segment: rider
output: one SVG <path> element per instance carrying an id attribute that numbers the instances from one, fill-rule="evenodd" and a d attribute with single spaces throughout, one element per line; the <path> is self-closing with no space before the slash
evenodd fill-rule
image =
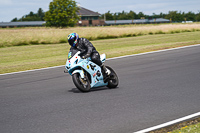
<path id="1" fill-rule="evenodd" d="M 111 72 L 110 71 L 110 70 L 106 68 L 104 64 L 101 62 L 99 53 L 97 52 L 95 48 L 90 41 L 85 38 L 79 38 L 79 35 L 76 33 L 72 33 L 68 35 L 68 41 L 71 46 L 70 50 L 75 49 L 79 49 L 77 50 L 81 51 L 80 57 L 81 55 L 83 59 L 90 57 L 91 57 L 92 62 L 93 62 L 100 66 L 102 71 L 104 74 L 103 73 L 104 81 L 105 81 L 107 76 L 109 76 Z"/>

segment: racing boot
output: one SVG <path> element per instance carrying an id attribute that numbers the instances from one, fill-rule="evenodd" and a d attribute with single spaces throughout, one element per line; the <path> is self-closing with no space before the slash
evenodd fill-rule
<path id="1" fill-rule="evenodd" d="M 109 78 L 109 76 L 111 73 L 111 71 L 110 70 L 106 68 L 104 64 L 101 65 L 101 71 L 102 69 L 104 83 L 106 83 Z"/>

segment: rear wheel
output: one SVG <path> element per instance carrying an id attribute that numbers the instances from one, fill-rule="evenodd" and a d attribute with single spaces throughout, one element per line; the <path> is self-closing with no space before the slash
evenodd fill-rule
<path id="1" fill-rule="evenodd" d="M 111 67 L 107 66 L 105 67 L 111 71 L 111 75 L 110 73 L 107 87 L 110 88 L 116 88 L 117 87 L 119 82 L 117 74 L 115 72 Z"/>
<path id="2" fill-rule="evenodd" d="M 90 84 L 88 77 L 86 75 L 84 79 L 82 79 L 79 73 L 76 73 L 72 75 L 72 79 L 76 87 L 82 92 L 89 92 L 91 87 Z"/>

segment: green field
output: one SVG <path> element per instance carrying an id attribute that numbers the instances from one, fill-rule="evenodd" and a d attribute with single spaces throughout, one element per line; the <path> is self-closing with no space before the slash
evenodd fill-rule
<path id="1" fill-rule="evenodd" d="M 200 31 L 200 23 L 194 23 L 190 24 L 154 24 L 132 25 L 115 26 L 95 27 L 84 27 L 64 28 L 62 29 L 56 28 L 36 27 L 32 28 L 28 27 L 24 28 L 10 28 L 0 29 L 0 48 L 3 47 L 29 45 L 50 44 L 55 44 L 66 43 L 67 41 L 67 35 L 73 32 L 77 32 L 81 37 L 84 37 L 90 40 L 98 40 L 102 39 L 119 38 L 130 37 L 147 35 L 164 34 L 169 34 L 180 33 L 189 32 Z"/>
<path id="2" fill-rule="evenodd" d="M 107 39 L 101 40 L 91 41 L 100 53 L 106 53 L 107 58 L 120 56 L 125 55 L 135 54 L 145 52 L 158 50 L 171 48 L 183 46 L 196 44 L 200 44 L 200 31 L 193 32 L 187 32 L 171 34 L 156 34 L 140 36 L 112 39 Z M 7 73 L 28 70 L 42 68 L 54 66 L 64 65 L 67 59 L 69 48 L 69 46 L 66 42 L 61 44 L 54 44 L 32 45 L 18 46 L 6 47 L 0 48 L 0 73 Z"/>

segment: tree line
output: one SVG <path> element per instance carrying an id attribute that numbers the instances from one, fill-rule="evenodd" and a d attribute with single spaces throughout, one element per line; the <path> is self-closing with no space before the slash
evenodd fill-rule
<path id="1" fill-rule="evenodd" d="M 15 19 L 11 20 L 12 22 L 23 21 L 46 21 L 46 26 L 65 27 L 70 26 L 75 26 L 78 21 L 81 17 L 77 15 L 79 8 L 77 5 L 77 2 L 74 0 L 53 0 L 49 5 L 49 11 L 45 12 L 44 12 L 42 8 L 38 9 L 37 13 L 32 12 L 32 11 L 28 14 L 18 19 L 19 18 L 13 18 Z M 183 12 L 174 11 L 170 11 L 167 13 L 163 13 L 157 14 L 153 13 L 153 15 L 146 15 L 142 12 L 137 13 L 131 10 L 132 11 L 127 12 L 123 11 L 121 12 L 111 13 L 109 10 L 107 13 L 100 15 L 100 19 L 113 20 L 124 20 L 143 19 L 147 19 L 164 18 L 174 22 L 187 21 L 200 21 L 200 10 L 198 13 L 188 12 L 187 13 Z"/>
<path id="2" fill-rule="evenodd" d="M 37 12 L 37 13 L 32 12 L 32 10 L 29 14 L 22 16 L 24 17 L 18 18 L 20 19 L 16 18 L 12 19 L 11 22 L 26 21 L 44 21 L 45 12 L 44 12 L 42 8 L 39 8 Z"/>
<path id="3" fill-rule="evenodd" d="M 106 20 L 124 20 L 141 19 L 149 19 L 162 18 L 169 19 L 169 20 L 178 22 L 183 21 L 200 21 L 200 10 L 198 13 L 188 12 L 187 13 L 183 12 L 174 11 L 170 11 L 167 13 L 166 14 L 161 12 L 162 13 L 158 14 L 153 13 L 153 15 L 146 15 L 142 12 L 137 13 L 131 10 L 132 11 L 126 12 L 124 11 L 120 12 L 112 13 L 109 11 L 104 14 L 102 14 L 100 15 L 100 19 L 104 19 L 105 16 Z M 18 18 L 20 19 L 15 18 L 12 20 L 11 20 L 12 22 L 23 21 L 45 21 L 44 19 L 45 13 L 42 8 L 39 8 L 37 12 L 38 13 L 33 13 L 32 10 L 29 14 L 22 16 L 24 17 Z"/>
<path id="4" fill-rule="evenodd" d="M 146 15 L 142 12 L 137 13 L 131 10 L 132 11 L 126 12 L 124 11 L 120 12 L 112 13 L 109 11 L 104 14 L 103 14 L 99 17 L 102 19 L 106 18 L 106 20 L 124 20 L 141 19 L 148 19 L 163 18 L 168 19 L 172 21 L 178 22 L 183 21 L 200 21 L 200 10 L 198 13 L 194 13 L 190 11 L 191 12 L 184 13 L 186 12 L 170 11 L 167 13 L 163 13 L 157 14 L 153 13 L 152 15 Z"/>
<path id="5" fill-rule="evenodd" d="M 53 1 L 49 3 L 49 11 L 45 12 L 40 7 L 37 12 L 38 13 L 33 13 L 32 11 L 28 14 L 23 16 L 23 17 L 18 19 L 16 18 L 13 19 L 12 22 L 23 21 L 46 21 L 46 26 L 53 27 L 66 27 L 70 26 L 71 27 L 75 26 L 78 21 L 80 17 L 77 14 L 77 13 L 79 9 L 75 0 L 53 0 Z"/>

